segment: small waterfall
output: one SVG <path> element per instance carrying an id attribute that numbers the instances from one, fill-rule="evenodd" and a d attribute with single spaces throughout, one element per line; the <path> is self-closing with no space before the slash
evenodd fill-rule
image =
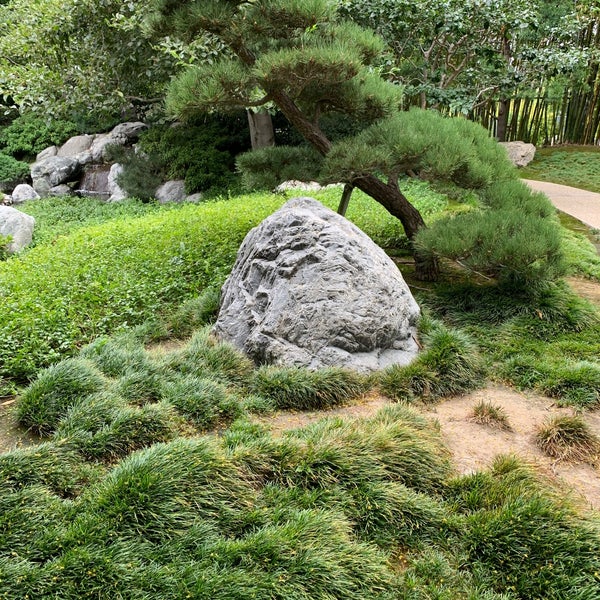
<path id="1" fill-rule="evenodd" d="M 82 178 L 76 191 L 80 196 L 86 196 L 95 197 L 102 200 L 107 200 L 111 195 L 108 178 L 111 165 L 88 165 L 85 170 Z"/>

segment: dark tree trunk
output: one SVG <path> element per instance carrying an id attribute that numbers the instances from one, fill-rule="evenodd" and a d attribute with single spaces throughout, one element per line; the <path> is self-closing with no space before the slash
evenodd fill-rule
<path id="1" fill-rule="evenodd" d="M 391 214 L 400 220 L 411 245 L 417 232 L 426 225 L 418 210 L 409 202 L 396 185 L 386 183 L 374 175 L 366 175 L 351 181 L 351 185 L 361 190 L 378 202 Z M 276 103 L 281 111 L 290 122 L 317 151 L 324 156 L 331 150 L 331 143 L 319 127 L 307 119 L 287 94 L 276 90 L 269 90 L 271 99 Z M 415 274 L 418 279 L 425 281 L 435 281 L 439 276 L 439 266 L 435 257 L 418 251 L 413 245 L 412 250 L 415 262 Z"/>
<path id="2" fill-rule="evenodd" d="M 509 111 L 509 105 L 510 101 L 506 99 L 500 99 L 499 104 L 498 117 L 497 122 L 496 137 L 498 141 L 502 142 L 506 141 L 506 136 L 508 123 Z"/>
<path id="3" fill-rule="evenodd" d="M 252 149 L 254 150 L 275 145 L 274 130 L 271 116 L 266 110 L 260 110 L 256 112 L 248 108 L 247 113 L 250 131 Z"/>
<path id="4" fill-rule="evenodd" d="M 345 216 L 350 200 L 354 187 L 352 184 L 345 184 L 339 206 L 337 211 L 341 216 Z"/>

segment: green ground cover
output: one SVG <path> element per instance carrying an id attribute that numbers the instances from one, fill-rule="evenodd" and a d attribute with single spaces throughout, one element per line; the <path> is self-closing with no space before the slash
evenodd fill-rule
<path id="1" fill-rule="evenodd" d="M 253 365 L 229 345 L 217 343 L 207 334 L 218 305 L 218 289 L 247 230 L 286 201 L 282 196 L 255 194 L 193 206 L 162 208 L 132 203 L 86 211 L 59 199 L 34 205 L 41 233 L 36 246 L 0 265 L 0 288 L 11 311 L 1 312 L 3 373 L 11 377 L 8 387 L 31 378 L 15 404 L 14 419 L 43 437 L 43 443 L 0 455 L 0 599 L 145 599 L 158 598 L 360 599 L 521 600 L 556 598 L 595 599 L 600 588 L 600 532 L 597 519 L 580 514 L 513 457 L 500 457 L 488 471 L 456 478 L 435 427 L 408 407 L 406 403 L 432 402 L 476 388 L 490 378 L 544 392 L 582 412 L 600 406 L 600 319 L 598 311 L 559 281 L 521 295 L 444 262 L 444 282 L 413 287 L 424 313 L 419 326 L 423 351 L 412 365 L 364 377 L 331 368 L 317 372 Z M 342 404 L 375 389 L 399 402 L 367 420 L 328 419 L 275 438 L 253 418 L 280 409 L 320 409 Z M 402 261 L 408 249 L 399 224 L 373 202 L 356 193 L 348 216 Z M 424 183 L 409 182 L 407 190 L 430 221 L 448 211 L 469 211 L 474 204 L 450 201 Z M 564 230 L 569 268 L 584 255 L 578 273 L 595 278 L 592 244 L 584 237 Z M 335 208 L 341 191 L 331 189 L 318 196 Z"/>
<path id="2" fill-rule="evenodd" d="M 537 149 L 534 161 L 519 171 L 523 178 L 546 181 L 589 190 L 595 192 L 600 192 L 600 149 L 588 146 L 560 146 Z"/>

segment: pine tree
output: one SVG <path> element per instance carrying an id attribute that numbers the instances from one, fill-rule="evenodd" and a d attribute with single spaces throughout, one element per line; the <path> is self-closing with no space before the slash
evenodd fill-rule
<path id="1" fill-rule="evenodd" d="M 335 179 L 365 192 L 401 221 L 411 243 L 425 224 L 422 216 L 399 189 L 398 178 L 408 171 L 427 176 L 437 169 L 445 177 L 456 180 L 472 179 L 472 160 L 478 151 L 475 142 L 460 140 L 460 127 L 455 128 L 450 149 L 441 147 L 436 135 L 442 118 L 432 113 L 399 113 L 402 94 L 400 88 L 382 79 L 372 65 L 385 50 L 383 41 L 372 32 L 353 23 L 340 19 L 336 11 L 337 3 L 326 0 L 183 0 L 150 0 L 152 7 L 147 23 L 154 33 L 176 35 L 188 40 L 200 35 L 215 36 L 227 50 L 216 63 L 194 66 L 172 81 L 166 102 L 168 110 L 181 119 L 192 117 L 201 111 L 275 106 L 324 159 L 324 168 Z M 366 123 L 368 127 L 355 137 L 333 144 L 320 125 L 321 116 L 332 111 Z M 438 277 L 438 263 L 433 253 L 423 251 L 416 243 L 413 247 L 417 277 L 430 281 Z M 435 167 L 432 148 L 443 156 L 445 170 Z M 470 182 L 475 187 L 485 185 L 495 177 L 489 168 L 484 181 Z M 453 128 L 444 124 L 444 131 Z"/>

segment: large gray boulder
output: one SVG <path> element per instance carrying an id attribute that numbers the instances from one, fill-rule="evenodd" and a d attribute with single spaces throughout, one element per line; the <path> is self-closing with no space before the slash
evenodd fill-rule
<path id="1" fill-rule="evenodd" d="M 220 311 L 213 332 L 217 337 L 238 347 L 258 363 L 305 366 L 312 369 L 333 365 L 367 373 L 394 364 L 407 364 L 416 356 L 418 349 L 414 336 L 420 310 L 396 265 L 368 236 L 344 218 L 309 197 L 293 198 L 248 234 L 240 249 L 233 271 L 223 287 Z"/>
<path id="2" fill-rule="evenodd" d="M 158 187 L 154 194 L 159 204 L 174 203 L 182 203 L 186 198 L 185 182 L 182 180 L 172 180 L 164 183 Z"/>
<path id="3" fill-rule="evenodd" d="M 0 206 L 0 236 L 4 237 L 9 235 L 12 239 L 7 248 L 9 253 L 14 253 L 19 251 L 26 246 L 31 243 L 35 222 L 35 218 L 9 206 Z"/>
<path id="4" fill-rule="evenodd" d="M 119 186 L 118 181 L 119 176 L 123 173 L 123 166 L 118 163 L 112 165 L 108 174 L 108 191 L 110 195 L 107 202 L 118 202 L 123 200 L 127 197 L 127 193 Z"/>
<path id="5" fill-rule="evenodd" d="M 30 167 L 34 190 L 41 196 L 48 196 L 50 189 L 63 184 L 77 180 L 82 167 L 79 162 L 73 158 L 53 156 L 35 163 Z"/>
<path id="6" fill-rule="evenodd" d="M 511 142 L 501 142 L 500 145 L 504 147 L 512 163 L 518 167 L 523 167 L 528 165 L 535 157 L 536 148 L 533 144 L 520 141 L 515 141 Z"/>

